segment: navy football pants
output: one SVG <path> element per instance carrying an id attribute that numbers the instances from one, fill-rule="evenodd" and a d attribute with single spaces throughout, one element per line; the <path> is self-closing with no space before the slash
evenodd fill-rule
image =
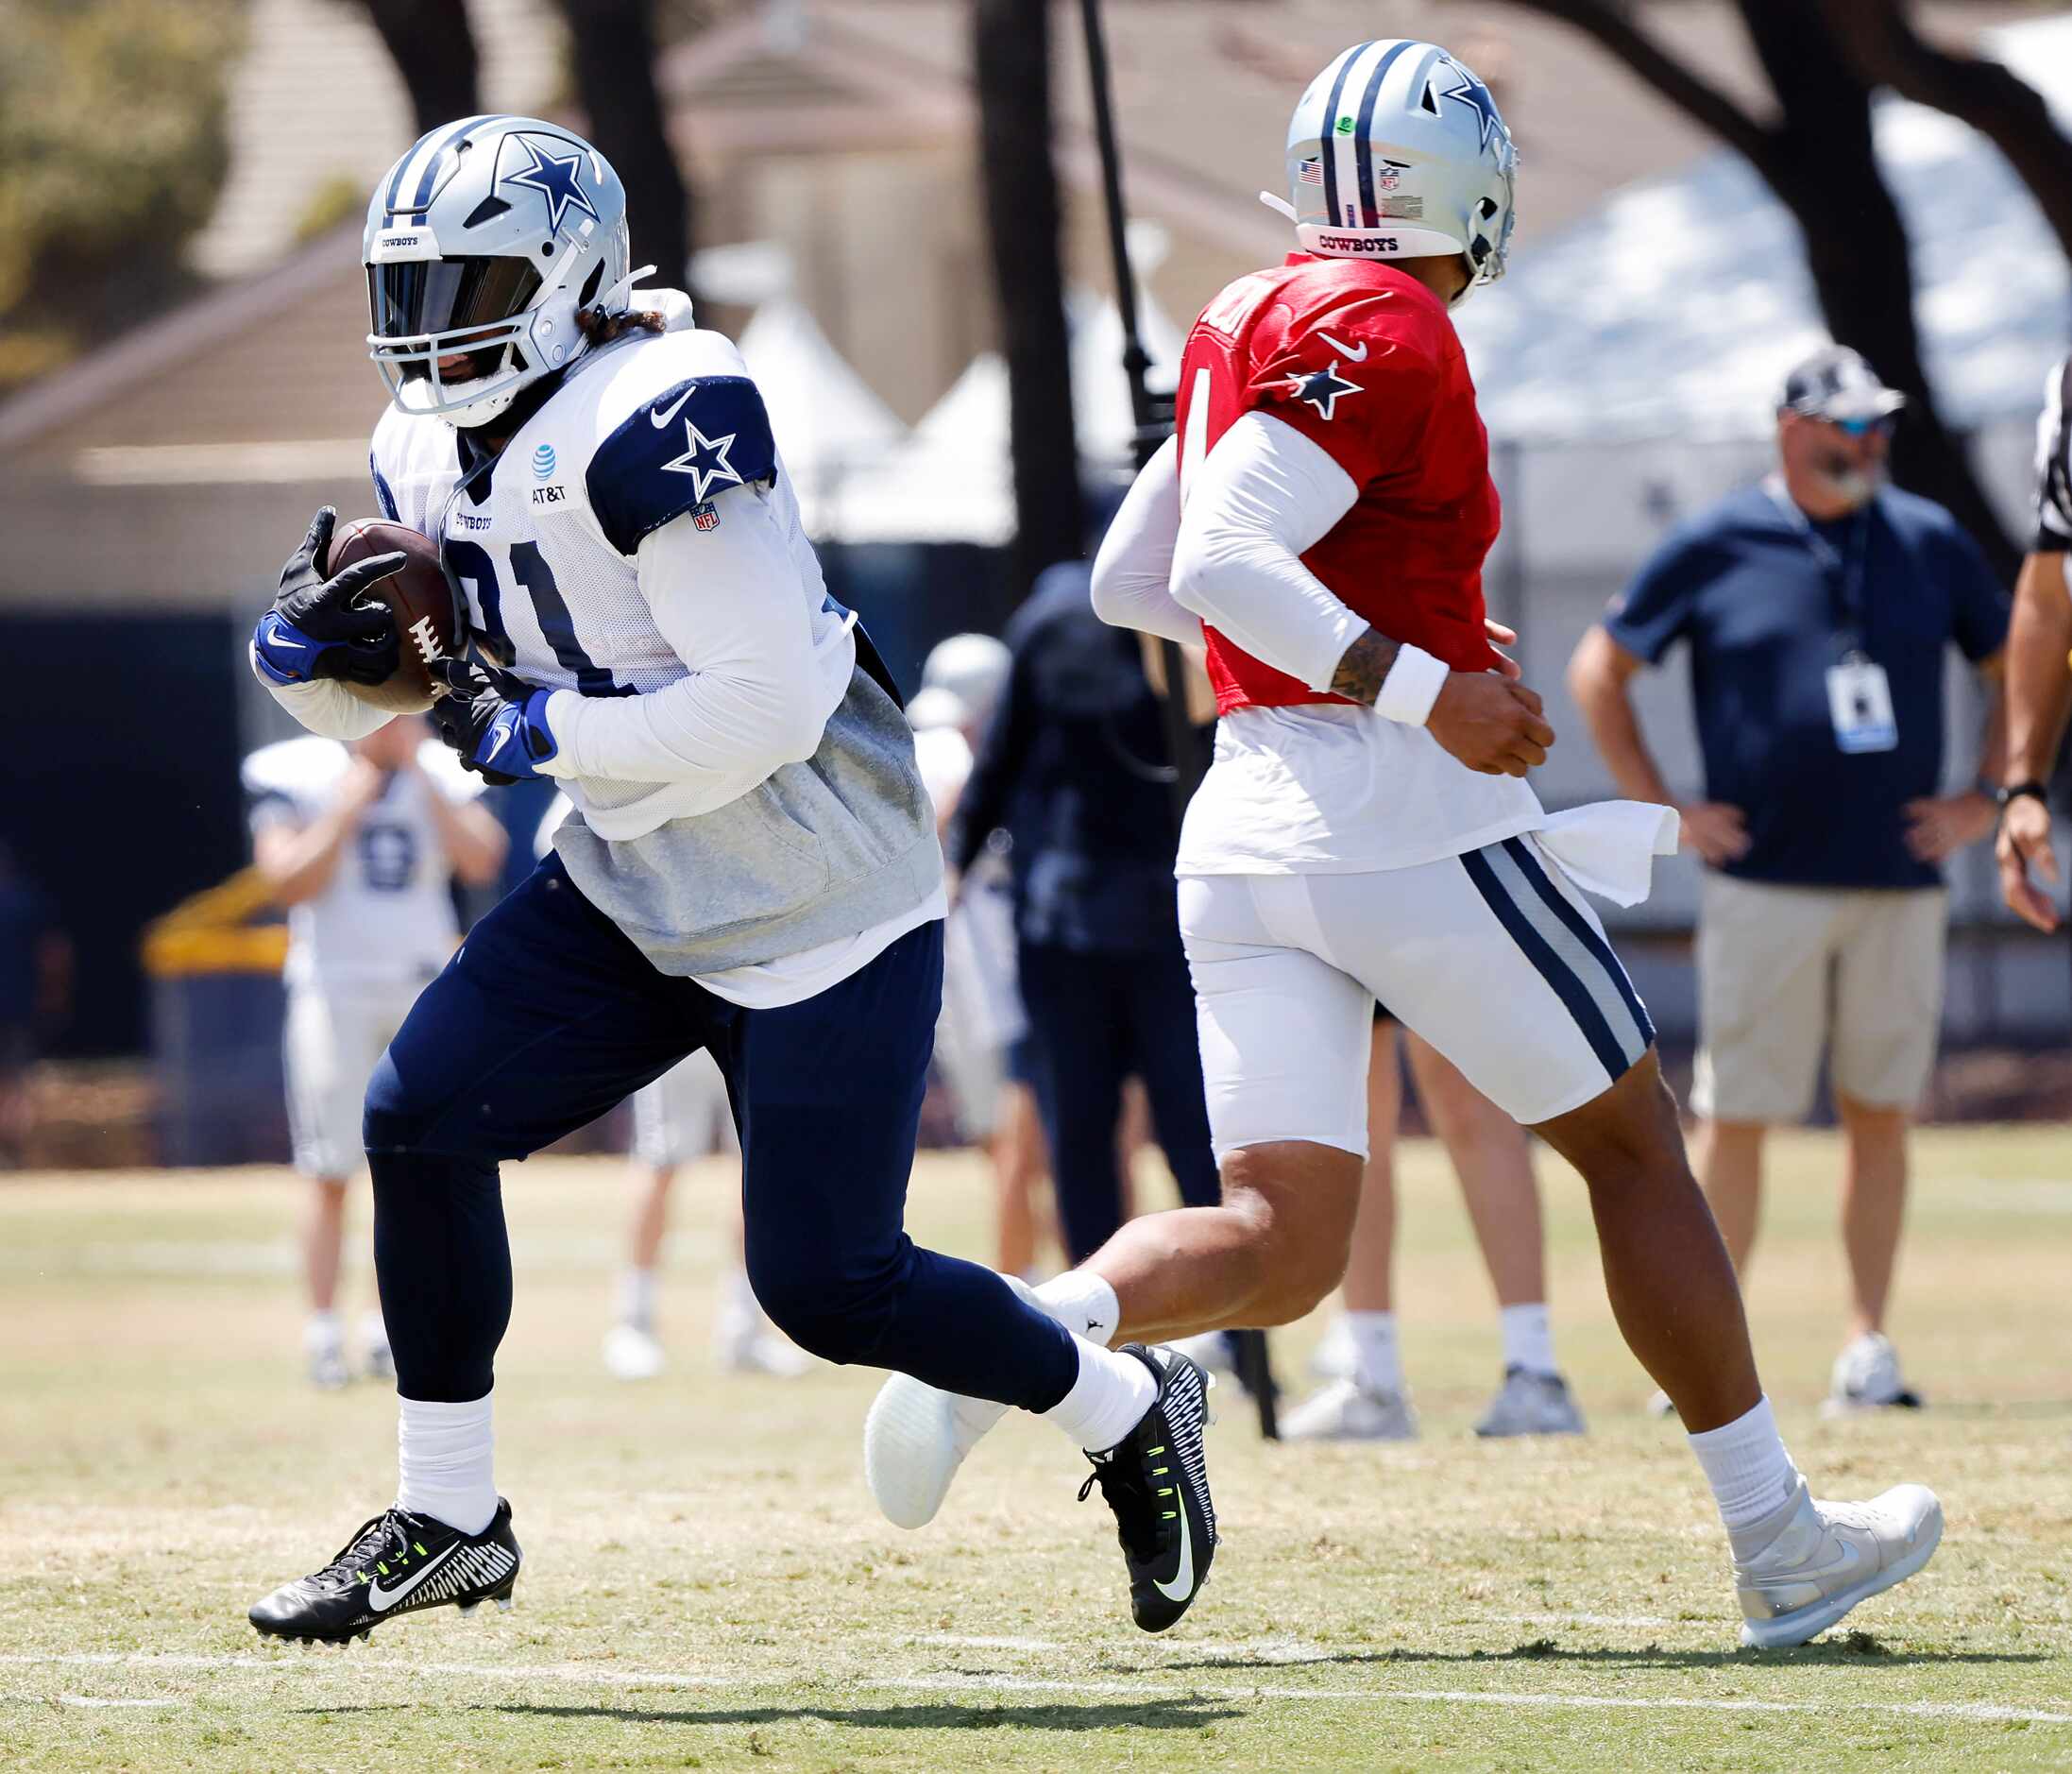
<path id="1" fill-rule="evenodd" d="M 1018 980 L 1038 1058 L 1032 1081 L 1050 1153 L 1061 1230 L 1070 1261 L 1080 1264 L 1103 1245 L 1120 1225 L 1121 1194 L 1116 1153 L 1116 1133 L 1124 1082 L 1134 1072 L 1145 1083 L 1157 1136 L 1186 1206 L 1214 1206 L 1220 1202 L 1219 1171 L 1213 1151 L 1197 1042 L 1194 994 L 1177 930 L 1168 946 L 1144 953 L 1095 953 L 1023 941 L 1018 947 Z"/>
<path id="2" fill-rule="evenodd" d="M 418 999 L 369 1083 L 364 1130 L 375 1193 L 375 1256 L 382 1302 L 402 1396 L 465 1402 L 491 1390 L 494 1354 L 509 1320 L 513 1286 L 497 1163 L 525 1156 L 588 1121 L 698 1048 L 710 1048 L 724 1073 L 742 1143 L 747 1269 L 764 1310 L 799 1345 L 832 1361 L 894 1368 L 949 1390 L 1042 1411 L 1059 1403 L 1078 1376 L 1077 1353 L 1066 1330 L 1019 1299 L 992 1271 L 916 1247 L 903 1230 L 904 1204 L 942 986 L 942 924 L 933 921 L 906 935 L 858 974 L 802 1004 L 745 1011 L 656 969 L 572 884 L 552 856 L 473 929 L 460 951 Z"/>

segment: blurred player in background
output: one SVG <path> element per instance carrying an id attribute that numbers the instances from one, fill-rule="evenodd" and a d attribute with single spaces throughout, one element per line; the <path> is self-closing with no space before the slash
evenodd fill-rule
<path id="1" fill-rule="evenodd" d="M 1088 605 L 1089 564 L 1064 561 L 1046 569 L 1007 628 L 1011 671 L 950 827 L 948 858 L 966 874 L 982 862 L 996 831 L 1009 834 L 1019 991 L 1034 1034 L 1036 1095 L 1050 1159 L 1060 1226 L 1069 1260 L 1078 1262 L 1101 1245 L 1127 1216 L 1118 1141 L 1128 1077 L 1143 1079 L 1156 1136 L 1184 1202 L 1204 1205 L 1219 1196 L 1171 876 L 1171 789 L 1161 716 L 1133 639 L 1100 623 Z"/>
<path id="2" fill-rule="evenodd" d="M 731 1156 L 738 1167 L 730 1197 L 728 1262 L 722 1270 L 713 1340 L 715 1360 L 722 1370 L 790 1378 L 809 1371 L 811 1359 L 777 1333 L 760 1309 L 746 1273 L 738 1168 L 740 1147 L 722 1077 L 709 1053 L 700 1051 L 633 1094 L 630 1177 L 636 1198 L 626 1266 L 619 1277 L 614 1322 L 603 1341 L 603 1361 L 613 1377 L 632 1382 L 657 1377 L 668 1364 L 658 1327 L 659 1268 L 674 1179 L 681 1166 L 713 1154 Z M 567 795 L 556 793 L 538 827 L 534 852 L 540 860 L 552 854 L 553 834 L 571 810 Z"/>
<path id="3" fill-rule="evenodd" d="M 466 118 L 425 134 L 376 187 L 364 233 L 374 358 L 392 394 L 370 450 L 376 496 L 388 518 L 434 537 L 465 597 L 473 657 L 441 659 L 435 720 L 444 741 L 491 783 L 557 776 L 574 806 L 547 861 L 486 915 L 415 1006 L 374 1073 L 362 1123 L 376 1199 L 376 1260 L 399 1391 L 399 1491 L 322 1565 L 261 1599 L 248 1616 L 263 1635 L 343 1642 L 415 1608 L 509 1603 L 523 1558 L 495 1476 L 492 1383 L 514 1293 L 499 1164 L 539 1151 L 702 1049 L 721 1063 L 741 1133 L 748 1267 L 764 1308 L 809 1354 L 898 1371 L 1039 1414 L 1085 1451 L 1117 1526 L 1136 1622 L 1156 1630 L 1181 1617 L 1207 1572 L 1215 1536 L 1203 1439 L 1206 1377 L 1182 1356 L 1090 1339 L 993 1271 L 915 1246 L 903 1220 L 941 997 L 943 868 L 932 813 L 891 677 L 851 613 L 829 596 L 760 394 L 731 340 L 697 326 L 681 291 L 635 292 L 623 182 L 588 143 L 541 119 Z M 393 673 L 400 636 L 362 601 L 367 579 L 408 559 L 380 555 L 326 576 L 332 514 L 320 513 L 253 634 L 253 669 L 306 727 L 350 740 L 386 722 L 341 683 Z"/>
<path id="4" fill-rule="evenodd" d="M 1033 1095 L 1033 1038 L 1017 989 L 1012 889 L 1007 856 L 989 844 L 959 880 L 944 933 L 943 1013 L 938 1029 L 936 1060 L 953 1100 L 961 1137 L 987 1150 L 995 1184 L 995 1269 L 1030 1281 L 1047 1224 L 1047 1157 Z M 939 833 L 945 841 L 971 773 L 976 750 L 992 721 L 1011 666 L 1009 649 L 994 636 L 962 633 L 936 644 L 924 663 L 921 687 L 907 712 L 915 731 L 917 763 L 935 809 Z"/>
<path id="5" fill-rule="evenodd" d="M 257 868 L 289 915 L 283 1059 L 295 1168 L 311 1182 L 301 1238 L 310 1312 L 303 1338 L 309 1378 L 319 1388 L 341 1388 L 350 1377 L 337 1302 L 347 1185 L 362 1167 L 361 1103 L 375 1065 L 424 985 L 446 964 L 460 936 L 451 884 L 493 881 L 505 858 L 506 835 L 479 799 L 483 788 L 416 718 L 402 717 L 349 746 L 315 735 L 267 745 L 243 765 Z M 380 1310 L 370 1308 L 362 1323 L 363 1360 L 369 1378 L 394 1377 Z"/>
<path id="6" fill-rule="evenodd" d="M 1557 1364 L 1547 1298 L 1540 1202 L 1526 1134 L 1427 1042 L 1405 1031 L 1401 1043 L 1425 1115 L 1453 1168 L 1498 1303 L 1503 1381 L 1474 1428 L 1484 1438 L 1585 1433 L 1584 1421 Z M 1394 1302 L 1393 1266 L 1397 1212 L 1393 1165 L 1402 1099 L 1396 1022 L 1384 1010 L 1376 1011 L 1367 1082 L 1367 1155 L 1341 1296 L 1343 1306 L 1311 1360 L 1327 1384 L 1282 1414 L 1280 1430 L 1286 1440 L 1411 1440 L 1418 1430 L 1406 1382 Z"/>
<path id="7" fill-rule="evenodd" d="M 1159 1336 L 1294 1322 L 1339 1283 L 1360 1199 L 1371 1019 L 1378 999 L 1574 1165 L 1588 1186 L 1610 1301 L 1628 1346 L 1677 1403 L 1729 1538 L 1747 1646 L 1797 1645 L 1926 1564 L 1941 1536 L 1941 1505 L 1921 1486 L 1898 1487 L 1867 1505 L 1817 1503 L 1785 1448 L 1758 1375 L 1732 1264 L 1689 1166 L 1647 1015 L 1576 882 L 1631 903 L 1646 894 L 1652 856 L 1673 842 L 1674 815 L 1631 803 L 1548 816 L 1523 779 L 1555 737 L 1487 632 L 1480 570 L 1499 526 L 1486 435 L 1449 307 L 1504 269 L 1517 158 L 1486 86 L 1439 46 L 1395 39 L 1357 44 L 1332 61 L 1299 102 L 1287 135 L 1287 199 L 1267 198 L 1296 224 L 1299 250 L 1214 297 L 1192 329 L 1180 367 L 1177 433 L 1139 476 L 1100 553 L 1093 593 L 1104 617 L 1206 649 L 1220 708 L 1214 762 L 1189 808 L 1176 868 L 1224 1202 L 1131 1220 L 1083 1267 L 1045 1285 L 1100 1336 Z M 895 1520 L 931 1515 L 990 1413 L 969 1399 L 885 1411 L 892 1381 L 866 1426 L 875 1492 Z"/>
<path id="8" fill-rule="evenodd" d="M 1849 1323 L 1824 1407 L 1832 1413 L 1919 1405 L 1886 1330 L 1906 1204 L 1911 1118 L 1932 1067 L 1941 1023 L 1947 910 L 1943 863 L 1993 829 L 2002 757 L 2001 655 L 2008 629 L 2008 595 L 1976 544 L 1944 507 L 1886 485 L 1888 440 L 1905 401 L 1858 352 L 1830 345 L 1790 371 L 1776 411 L 1777 470 L 1679 525 L 1574 650 L 1570 686 L 1614 780 L 1637 800 L 1671 800 L 1630 701 L 1632 677 L 1685 640 L 1705 776 L 1704 798 L 1678 802 L 1684 840 L 1705 861 L 1697 937 L 1700 1042 L 1692 1090 L 1697 1170 L 1739 1271 L 1745 1275 L 1759 1226 L 1762 1151 L 1769 1126 L 1802 1120 L 1813 1107 L 1823 1049 L 1844 1140 L 1841 1220 L 1849 1284 Z M 1945 657 L 1953 645 L 1981 676 L 1987 709 L 1974 786 L 1944 795 Z"/>
<path id="9" fill-rule="evenodd" d="M 2039 930 L 2055 931 L 2060 919 L 2052 896 L 2037 888 L 2031 874 L 2052 888 L 2060 882 L 2047 791 L 2072 706 L 2072 583 L 2068 583 L 2067 555 L 2072 553 L 2072 358 L 2050 372 L 2038 436 L 2035 539 L 2019 574 L 2007 652 L 2008 741 L 1997 851 L 2002 896 L 2011 908 Z"/>

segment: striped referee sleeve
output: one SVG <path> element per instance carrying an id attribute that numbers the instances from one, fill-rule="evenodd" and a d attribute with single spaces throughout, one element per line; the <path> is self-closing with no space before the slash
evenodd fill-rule
<path id="1" fill-rule="evenodd" d="M 2072 553 L 2072 357 L 2051 373 L 2046 391 L 2046 405 L 2039 423 L 2037 461 L 2037 531 L 2034 553 Z"/>

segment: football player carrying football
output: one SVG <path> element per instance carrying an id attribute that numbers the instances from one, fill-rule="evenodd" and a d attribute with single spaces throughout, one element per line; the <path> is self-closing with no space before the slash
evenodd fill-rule
<path id="1" fill-rule="evenodd" d="M 1535 696 L 1487 637 L 1480 571 L 1500 521 L 1484 430 L 1449 308 L 1502 274 L 1512 223 L 1515 151 L 1486 86 L 1439 46 L 1402 40 L 1362 43 L 1333 60 L 1298 104 L 1287 139 L 1288 186 L 1299 249 L 1216 295 L 1193 328 L 1181 363 L 1177 435 L 1142 474 L 1102 549 L 1092 593 L 1105 618 L 1205 649 L 1221 712 L 1214 763 L 1187 813 L 1177 871 L 1224 1203 L 1140 1218 L 1045 1293 L 1077 1299 L 1095 1335 L 1161 1337 L 1298 1320 L 1333 1289 L 1345 1267 L 1363 1165 L 1368 1016 L 1377 997 L 1517 1121 L 1535 1127 L 1588 1181 L 1611 1304 L 1629 1346 L 1677 1405 L 1729 1532 L 1748 1645 L 1799 1644 L 1928 1561 L 1942 1530 L 1934 1495 L 1906 1485 L 1860 1506 L 1817 1503 L 1786 1451 L 1758 1382 L 1731 1262 L 1690 1169 L 1646 1013 L 1576 882 L 1632 901 L 1673 829 L 1667 810 L 1623 803 L 1550 820 L 1523 778 L 1554 740 Z M 894 1379 L 882 1391 L 867 1434 L 874 1490 L 894 1521 L 926 1520 L 997 1408 Z"/>
<path id="2" fill-rule="evenodd" d="M 375 1193 L 377 1272 L 400 1394 L 399 1490 L 327 1563 L 257 1603 L 251 1623 L 270 1636 L 342 1642 L 408 1610 L 510 1598 L 521 1555 L 492 1477 L 491 1365 L 513 1304 L 498 1165 L 550 1144 L 702 1048 L 721 1063 L 742 1140 L 747 1265 L 764 1308 L 796 1343 L 834 1362 L 869 1362 L 1046 1416 L 1088 1449 L 1117 1518 L 1140 1625 L 1168 1625 L 1191 1602 L 1214 1541 L 1200 1436 L 1205 1375 L 1185 1359 L 1078 1338 L 994 1272 L 915 1247 L 901 1223 L 940 994 L 944 892 L 935 822 L 891 680 L 851 615 L 827 595 L 759 394 L 731 342 L 691 325 L 687 299 L 663 291 L 636 302 L 621 183 L 596 150 L 557 125 L 489 115 L 432 130 L 376 188 L 365 233 L 374 356 L 393 397 L 372 440 L 373 485 L 385 516 L 439 539 L 482 658 L 443 660 L 442 736 L 489 781 L 554 776 L 575 808 L 535 873 L 481 922 L 411 1011 L 369 1083 L 363 1128 Z M 350 740 L 388 718 L 349 692 L 392 669 L 399 640 L 364 588 L 404 558 L 382 555 L 324 578 L 328 513 L 296 557 L 253 641 L 255 669 L 306 727 Z"/>

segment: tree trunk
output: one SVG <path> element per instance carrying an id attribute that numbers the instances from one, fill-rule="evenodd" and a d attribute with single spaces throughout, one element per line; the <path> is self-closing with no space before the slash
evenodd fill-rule
<path id="1" fill-rule="evenodd" d="M 663 105 L 654 79 L 655 54 L 651 0 L 562 0 L 570 29 L 573 68 L 589 140 L 614 166 L 625 188 L 636 264 L 654 261 L 663 285 L 688 289 L 692 233 L 690 196 L 669 140 Z"/>
<path id="2" fill-rule="evenodd" d="M 478 55 L 463 0 L 363 0 L 407 89 L 419 134 L 480 111 Z"/>
<path id="3" fill-rule="evenodd" d="M 1836 340 L 1861 351 L 1887 383 L 1909 395 L 1909 411 L 1894 439 L 1893 467 L 1896 480 L 1950 509 L 2010 584 L 2021 556 L 1986 499 L 1960 439 L 1945 427 L 1922 366 L 1910 246 L 1900 214 L 1874 154 L 1868 89 L 1813 10 L 1798 0 L 1741 0 L 1740 9 L 1783 112 L 1775 132 L 1782 151 L 1769 177 L 1802 229 L 1809 265 L 1827 326 Z"/>
<path id="4" fill-rule="evenodd" d="M 1083 554 L 1084 535 L 1072 405 L 1060 241 L 1061 207 L 1051 148 L 1049 8 L 1025 0 L 974 0 L 975 59 L 979 106 L 980 151 L 989 247 L 1010 382 L 1013 479 L 1017 516 L 1013 569 L 1016 595 L 1023 595 L 1044 567 Z"/>
<path id="5" fill-rule="evenodd" d="M 1946 50 L 1919 37 L 1901 0 L 1822 0 L 1822 10 L 1831 32 L 1865 79 L 1965 122 L 1995 144 L 2030 191 L 2066 258 L 2072 261 L 2072 144 L 2039 94 L 2002 64 L 1986 58 Z"/>

